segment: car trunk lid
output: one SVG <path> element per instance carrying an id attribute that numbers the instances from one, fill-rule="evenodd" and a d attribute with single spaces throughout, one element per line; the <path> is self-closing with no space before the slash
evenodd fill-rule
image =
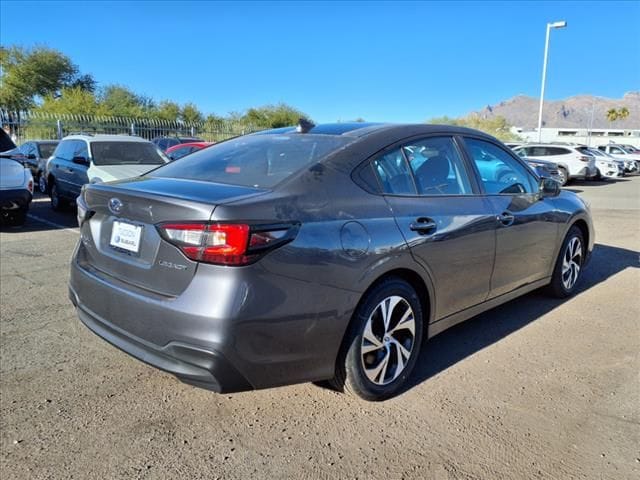
<path id="1" fill-rule="evenodd" d="M 177 296 L 187 287 L 196 271 L 199 263 L 189 259 L 175 246 L 163 239 L 156 226 L 166 222 L 208 222 L 218 204 L 265 193 L 262 189 L 175 179 L 142 178 L 130 181 L 92 185 L 86 188 L 80 203 L 87 212 L 81 227 L 82 243 L 78 257 L 81 264 L 87 268 L 148 291 L 167 296 Z"/>

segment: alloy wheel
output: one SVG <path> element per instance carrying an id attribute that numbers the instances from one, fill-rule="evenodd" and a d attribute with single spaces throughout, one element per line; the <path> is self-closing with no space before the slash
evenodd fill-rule
<path id="1" fill-rule="evenodd" d="M 409 303 L 403 298 L 399 296 L 389 296 L 380 302 L 373 311 L 367 320 L 361 342 L 361 360 L 365 375 L 372 382 L 377 385 L 386 385 L 397 379 L 404 370 L 413 351 L 415 343 L 415 315 Z"/>
<path id="2" fill-rule="evenodd" d="M 564 288 L 568 291 L 572 289 L 578 278 L 580 272 L 582 261 L 582 247 L 580 239 L 577 237 L 573 237 L 569 242 L 564 252 L 562 267 L 562 281 Z"/>

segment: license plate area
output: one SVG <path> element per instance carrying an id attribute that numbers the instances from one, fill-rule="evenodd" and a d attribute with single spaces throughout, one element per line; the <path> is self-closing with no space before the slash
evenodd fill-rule
<path id="1" fill-rule="evenodd" d="M 114 221 L 112 225 L 112 229 L 110 241 L 110 246 L 116 249 L 132 254 L 137 254 L 139 253 L 143 227 L 142 226 L 120 221 Z"/>

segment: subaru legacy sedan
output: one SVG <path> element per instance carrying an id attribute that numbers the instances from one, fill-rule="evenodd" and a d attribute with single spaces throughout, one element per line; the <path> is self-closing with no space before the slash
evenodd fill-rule
<path id="1" fill-rule="evenodd" d="M 72 258 L 69 295 L 82 322 L 96 334 L 127 353 L 190 384 L 223 393 L 327 379 L 337 389 L 348 391 L 368 400 L 380 400 L 399 393 L 415 365 L 425 340 L 464 320 L 542 286 L 557 298 L 574 294 L 595 242 L 589 207 L 574 193 L 560 190 L 557 181 L 538 177 L 526 163 L 493 137 L 471 129 L 433 125 L 343 124 L 317 125 L 302 121 L 300 126 L 267 131 L 222 142 L 133 179 L 85 186 L 77 203 L 81 236 Z"/>

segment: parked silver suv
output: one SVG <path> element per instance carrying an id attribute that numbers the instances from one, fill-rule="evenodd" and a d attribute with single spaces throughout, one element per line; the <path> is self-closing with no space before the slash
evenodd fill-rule
<path id="1" fill-rule="evenodd" d="M 596 167 L 596 161 L 594 156 L 579 151 L 578 147 L 570 145 L 544 144 L 527 144 L 513 149 L 519 156 L 531 159 L 538 159 L 551 161 L 559 165 L 559 175 L 562 185 L 566 185 L 571 179 L 589 179 L 597 176 L 598 171 Z"/>

